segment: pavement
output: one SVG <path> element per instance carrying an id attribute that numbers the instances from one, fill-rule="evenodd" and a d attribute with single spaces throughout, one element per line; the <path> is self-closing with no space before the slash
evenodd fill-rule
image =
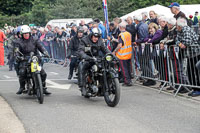
<path id="1" fill-rule="evenodd" d="M 0 113 L 0 133 L 25 133 L 25 130 L 22 123 L 21 122 L 13 111 L 12 109 L 2 97 L 0 97 L 0 108 L 1 106 Z"/>
<path id="2" fill-rule="evenodd" d="M 151 88 L 142 86 L 138 83 L 132 87 L 121 87 L 121 98 L 117 107 L 113 108 L 108 107 L 102 97 L 86 99 L 80 96 L 80 92 L 76 84 L 75 85 L 76 80 L 67 80 L 68 71 L 66 68 L 53 64 L 45 64 L 45 70 L 48 75 L 47 85 L 52 94 L 51 96 L 45 96 L 44 104 L 39 104 L 35 97 L 31 97 L 26 95 L 21 95 L 19 96 L 15 94 L 19 86 L 17 78 L 14 71 L 9 72 L 7 66 L 3 67 L 0 67 L 0 94 L 4 99 L 0 98 L 0 133 L 47 133 L 103 133 L 171 133 L 199 133 L 200 129 L 200 101 L 198 97 L 194 99 L 185 95 L 179 95 L 178 97 L 174 97 L 170 92 L 163 92 L 159 95 L 157 85 Z"/>

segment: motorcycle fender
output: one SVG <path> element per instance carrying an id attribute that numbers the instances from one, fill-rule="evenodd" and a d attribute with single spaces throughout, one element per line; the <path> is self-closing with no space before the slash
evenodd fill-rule
<path id="1" fill-rule="evenodd" d="M 105 86 L 104 93 L 108 88 L 107 77 L 105 76 L 106 74 L 105 75 L 106 71 L 104 74 L 104 88 Z M 109 72 L 108 72 L 111 76 L 112 79 L 117 78 L 118 78 L 118 73 L 111 71 Z"/>
<path id="2" fill-rule="evenodd" d="M 118 74 L 119 73 L 114 72 L 110 71 L 112 72 L 109 72 L 111 76 L 111 78 L 114 78 L 112 79 L 117 78 L 119 77 Z"/>

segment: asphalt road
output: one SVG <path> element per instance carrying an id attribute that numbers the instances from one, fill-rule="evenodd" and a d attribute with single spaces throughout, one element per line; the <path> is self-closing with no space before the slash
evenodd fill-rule
<path id="1" fill-rule="evenodd" d="M 23 124 L 27 133 L 200 133 L 200 103 L 182 98 L 179 97 L 175 98 L 168 94 L 163 93 L 159 94 L 158 91 L 136 85 L 132 87 L 122 87 L 120 104 L 117 107 L 113 108 L 107 106 L 103 98 L 103 97 L 87 99 L 80 96 L 80 92 L 76 84 L 74 84 L 75 80 L 69 81 L 67 79 L 68 72 L 67 68 L 52 64 L 45 64 L 45 69 L 48 75 L 48 90 L 52 92 L 52 96 L 45 96 L 44 104 L 40 105 L 37 101 L 35 97 L 24 95 L 19 96 L 15 94 L 19 86 L 17 78 L 14 71 L 9 72 L 7 67 L 0 67 L 0 95 L 3 96 L 10 105 Z"/>

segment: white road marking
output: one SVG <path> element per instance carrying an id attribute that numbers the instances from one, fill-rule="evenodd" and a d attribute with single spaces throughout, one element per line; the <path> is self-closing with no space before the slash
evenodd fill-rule
<path id="1" fill-rule="evenodd" d="M 15 79 L 12 79 L 14 80 L 9 79 L 11 80 L 0 80 L 0 82 L 15 82 L 19 80 Z"/>
<path id="2" fill-rule="evenodd" d="M 49 84 L 51 84 L 51 86 L 46 86 L 52 88 L 63 89 L 68 90 L 71 86 L 71 84 L 62 84 L 62 85 L 52 81 L 48 79 L 45 81 Z"/>
<path id="3" fill-rule="evenodd" d="M 7 79 L 8 79 L 12 78 L 6 75 L 3 76 Z"/>
<path id="4" fill-rule="evenodd" d="M 50 74 L 55 75 L 60 75 L 58 73 L 54 72 L 50 72 Z"/>
<path id="5" fill-rule="evenodd" d="M 8 81 L 12 82 L 13 81 L 18 81 L 18 79 L 14 78 L 16 79 L 11 79 L 1 80 L 0 78 L 0 82 Z M 69 80 L 68 79 L 64 78 L 66 79 L 49 79 L 47 80 L 60 81 L 69 81 Z M 70 80 L 70 81 L 76 81 L 76 79 L 74 79 Z"/>

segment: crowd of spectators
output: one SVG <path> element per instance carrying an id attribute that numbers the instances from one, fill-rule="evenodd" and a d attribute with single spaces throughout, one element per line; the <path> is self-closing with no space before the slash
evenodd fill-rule
<path id="1" fill-rule="evenodd" d="M 191 15 L 187 17 L 184 13 L 180 11 L 180 5 L 174 1 L 169 7 L 174 16 L 173 18 L 166 18 L 164 15 L 160 16 L 153 10 L 148 13 L 144 12 L 135 16 L 130 16 L 123 20 L 119 18 L 114 18 L 109 24 L 109 30 L 107 33 L 105 26 L 99 19 L 95 19 L 87 24 L 82 19 L 79 25 L 73 23 L 69 24 L 66 24 L 66 27 L 61 27 L 50 25 L 45 26 L 47 27 L 31 27 L 32 35 L 40 39 L 41 42 L 54 40 L 56 43 L 60 40 L 64 40 L 69 43 L 71 38 L 75 36 L 77 32 L 77 28 L 81 26 L 84 30 L 84 36 L 88 35 L 91 31 L 92 28 L 98 27 L 101 31 L 102 35 L 102 39 L 106 42 L 108 39 L 109 43 L 107 45 L 112 52 L 115 50 L 119 43 L 119 36 L 121 32 L 119 28 L 120 23 L 126 23 L 126 29 L 131 35 L 133 50 L 132 62 L 136 75 L 140 70 L 142 78 L 140 79 L 145 86 L 151 86 L 157 84 L 153 79 L 158 76 L 161 81 L 169 81 L 168 66 L 167 62 L 157 63 L 162 61 L 166 61 L 166 56 L 164 56 L 164 52 L 165 46 L 177 45 L 180 49 L 181 54 L 177 59 L 174 55 L 173 50 L 169 55 L 172 61 L 173 71 L 174 72 L 173 77 L 175 79 L 175 83 L 182 84 L 190 84 L 200 86 L 199 76 L 195 77 L 195 73 L 199 74 L 199 71 L 195 68 L 195 64 L 200 58 L 199 54 L 196 54 L 196 56 L 190 56 L 194 52 L 191 48 L 189 53 L 184 52 L 192 45 L 199 45 L 199 36 L 198 34 L 200 30 L 200 18 L 197 11 L 194 16 Z M 185 93 L 189 90 L 187 89 L 194 90 L 188 95 L 192 96 L 196 96 L 200 95 L 200 90 L 192 87 L 185 89 L 185 87 L 181 87 L 180 92 Z M 142 47 L 144 43 L 147 50 L 149 46 L 150 47 L 156 50 L 156 46 L 159 46 L 159 53 L 155 50 L 153 50 L 153 54 L 149 55 L 142 52 L 143 48 Z M 16 28 L 5 25 L 5 33 L 8 39 L 12 36 L 12 31 Z M 47 44 L 43 43 L 44 46 L 51 55 L 51 50 Z M 6 53 L 9 53 L 7 49 L 9 45 L 9 40 L 7 45 L 5 45 Z M 166 89 L 178 89 L 177 84 L 174 88 L 170 87 Z M 161 82 L 160 87 L 165 86 L 164 82 Z M 119 80 L 123 83 L 123 77 Z M 186 73 L 184 68 L 188 68 Z M 193 69 L 189 68 L 192 64 Z M 199 27 L 195 30 L 194 27 Z"/>

